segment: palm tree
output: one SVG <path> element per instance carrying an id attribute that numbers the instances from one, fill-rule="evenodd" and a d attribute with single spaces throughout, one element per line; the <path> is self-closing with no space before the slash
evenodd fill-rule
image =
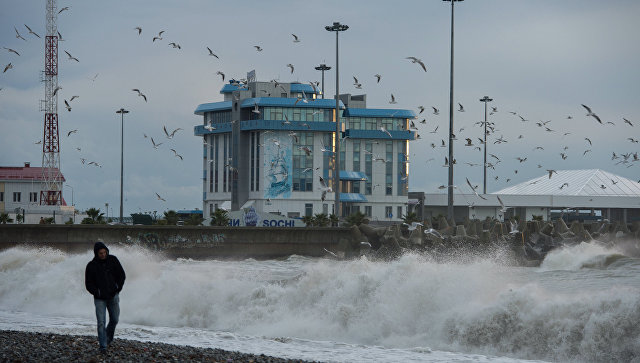
<path id="1" fill-rule="evenodd" d="M 319 227 L 324 227 L 328 226 L 331 222 L 331 221 L 326 214 L 321 213 L 314 215 L 314 224 Z"/>
<path id="2" fill-rule="evenodd" d="M 328 218 L 329 218 L 331 226 L 336 227 L 339 225 L 339 217 L 334 214 L 330 214 Z"/>
<path id="3" fill-rule="evenodd" d="M 0 213 L 0 223 L 3 224 L 12 223 L 13 221 L 13 219 L 9 217 L 9 214 L 4 212 Z"/>
<path id="4" fill-rule="evenodd" d="M 366 215 L 360 211 L 356 211 L 356 212 L 351 214 L 345 218 L 346 225 L 350 227 L 351 226 L 358 226 L 366 221 Z"/>
<path id="5" fill-rule="evenodd" d="M 86 213 L 88 217 L 84 218 L 81 222 L 81 224 L 105 224 L 103 215 L 105 214 L 100 212 L 100 209 L 95 208 L 91 208 L 86 211 Z"/>
<path id="6" fill-rule="evenodd" d="M 186 221 L 185 222 L 186 225 L 190 225 L 195 226 L 202 225 L 203 220 L 204 220 L 202 216 L 198 214 L 191 214 L 188 220 Z"/>
<path id="7" fill-rule="evenodd" d="M 165 212 L 164 213 L 164 221 L 165 219 L 167 225 L 176 225 L 179 219 L 176 211 L 172 210 L 170 210 Z"/>
<path id="8" fill-rule="evenodd" d="M 222 209 L 216 209 L 214 213 L 211 217 L 210 225 L 213 226 L 228 226 L 230 219 L 228 216 L 228 212 L 226 210 Z"/>
<path id="9" fill-rule="evenodd" d="M 305 223 L 307 227 L 311 227 L 314 226 L 315 221 L 313 216 L 305 216 L 300 219 Z"/>

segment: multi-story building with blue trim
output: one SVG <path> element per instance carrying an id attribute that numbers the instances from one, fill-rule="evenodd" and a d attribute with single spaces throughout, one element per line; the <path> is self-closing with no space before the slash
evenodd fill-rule
<path id="1" fill-rule="evenodd" d="M 342 218 L 359 210 L 374 220 L 398 221 L 406 213 L 408 197 L 408 167 L 409 141 L 415 140 L 415 133 L 408 129 L 410 120 L 416 117 L 413 111 L 398 109 L 366 109 L 366 95 L 341 95 L 339 105 L 342 134 L 336 136 L 335 113 L 335 99 L 319 99 L 320 91 L 310 84 L 265 82 L 250 82 L 243 84 L 232 81 L 221 89 L 225 101 L 200 104 L 193 113 L 203 116 L 203 123 L 194 127 L 194 135 L 203 137 L 203 208 L 205 220 L 218 208 L 237 210 L 251 203 L 256 209 L 291 217 L 334 213 L 335 193 L 324 193 L 320 186 L 320 176 L 333 190 L 335 157 L 333 152 L 335 143 L 340 142 L 340 171 Z"/>

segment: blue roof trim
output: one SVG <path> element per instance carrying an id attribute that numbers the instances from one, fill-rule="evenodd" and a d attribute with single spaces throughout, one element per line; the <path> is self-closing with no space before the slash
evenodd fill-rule
<path id="1" fill-rule="evenodd" d="M 203 211 L 201 210 L 179 210 L 175 213 L 182 214 L 203 214 Z"/>
<path id="2" fill-rule="evenodd" d="M 232 101 L 221 101 L 223 102 L 219 102 L 207 103 L 198 105 L 198 106 L 194 112 L 194 114 L 199 115 L 205 114 L 203 113 L 205 112 L 214 111 L 227 110 L 231 110 L 232 105 Z"/>
<path id="3" fill-rule="evenodd" d="M 353 181 L 367 181 L 368 179 L 367 175 L 366 174 L 362 172 L 352 171 L 340 170 L 339 176 L 340 180 Z"/>
<path id="4" fill-rule="evenodd" d="M 283 124 L 283 120 L 250 120 L 248 121 L 241 121 L 241 131 L 258 130 L 283 130 L 308 131 L 335 132 L 335 122 L 317 122 L 291 121 L 290 124 Z"/>
<path id="5" fill-rule="evenodd" d="M 294 107 L 300 107 L 323 108 L 331 109 L 335 108 L 335 100 L 323 99 L 315 99 L 317 100 L 308 99 L 308 102 L 298 101 L 297 98 L 264 97 L 263 97 L 256 98 L 249 98 L 242 101 L 241 108 L 252 107 L 256 104 L 260 106 Z M 344 104 L 340 101 L 339 108 L 344 109 Z"/>
<path id="6" fill-rule="evenodd" d="M 194 135 L 197 136 L 201 136 L 209 134 L 213 134 L 228 133 L 232 131 L 231 123 L 218 123 L 220 124 L 215 124 L 215 129 L 214 129 L 210 131 L 206 129 L 205 129 L 204 125 L 198 125 L 194 127 Z"/>
<path id="7" fill-rule="evenodd" d="M 361 108 L 349 108 L 344 112 L 343 116 L 348 117 L 379 117 L 402 118 L 415 118 L 416 114 L 411 110 L 397 109 L 383 109 Z"/>
<path id="8" fill-rule="evenodd" d="M 365 196 L 361 194 L 357 193 L 340 193 L 340 198 L 339 198 L 341 202 L 349 203 L 349 202 L 353 203 L 362 202 L 367 202 L 367 200 Z"/>
<path id="9" fill-rule="evenodd" d="M 391 137 L 385 133 L 380 130 L 372 130 L 350 129 L 345 130 L 345 137 L 353 139 L 375 139 L 398 140 L 415 140 L 415 132 L 406 130 L 393 130 L 389 131 Z"/>
<path id="10" fill-rule="evenodd" d="M 307 94 L 312 94 L 317 93 L 315 94 L 320 94 L 320 91 L 316 89 L 315 93 L 313 88 L 310 84 L 292 83 L 290 85 L 290 92 L 304 92 Z"/>

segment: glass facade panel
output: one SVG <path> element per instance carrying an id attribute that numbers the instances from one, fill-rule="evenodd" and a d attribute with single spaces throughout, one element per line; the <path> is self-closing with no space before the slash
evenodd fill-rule
<path id="1" fill-rule="evenodd" d="M 366 149 L 365 158 L 365 173 L 369 179 L 365 183 L 365 195 L 371 195 L 372 193 L 373 174 L 372 173 L 373 162 L 372 151 L 373 145 L 371 141 L 365 141 L 365 151 Z"/>
<path id="2" fill-rule="evenodd" d="M 365 120 L 365 129 L 368 130 L 376 130 L 378 129 L 377 124 L 377 120 L 376 118 L 368 117 L 363 119 Z"/>
<path id="3" fill-rule="evenodd" d="M 311 132 L 297 132 L 298 139 L 297 142 L 294 138 L 292 154 L 293 191 L 304 191 L 313 192 L 313 166 L 314 134 Z"/>
<path id="4" fill-rule="evenodd" d="M 385 195 L 393 195 L 393 141 L 386 141 L 385 144 L 386 151 L 385 158 L 386 161 L 385 166 Z"/>
<path id="5" fill-rule="evenodd" d="M 399 149 L 397 156 L 397 176 L 398 180 L 397 187 L 397 195 L 402 196 L 408 196 L 408 157 L 407 159 L 408 151 L 408 141 L 399 141 L 398 144 Z"/>

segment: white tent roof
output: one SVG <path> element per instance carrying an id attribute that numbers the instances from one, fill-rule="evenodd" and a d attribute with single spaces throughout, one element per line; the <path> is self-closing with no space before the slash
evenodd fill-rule
<path id="1" fill-rule="evenodd" d="M 532 195 L 554 195 L 577 196 L 617 196 L 640 197 L 640 183 L 620 176 L 597 169 L 587 169 L 583 170 L 557 170 L 550 178 L 548 174 L 498 191 L 491 194 Z"/>

